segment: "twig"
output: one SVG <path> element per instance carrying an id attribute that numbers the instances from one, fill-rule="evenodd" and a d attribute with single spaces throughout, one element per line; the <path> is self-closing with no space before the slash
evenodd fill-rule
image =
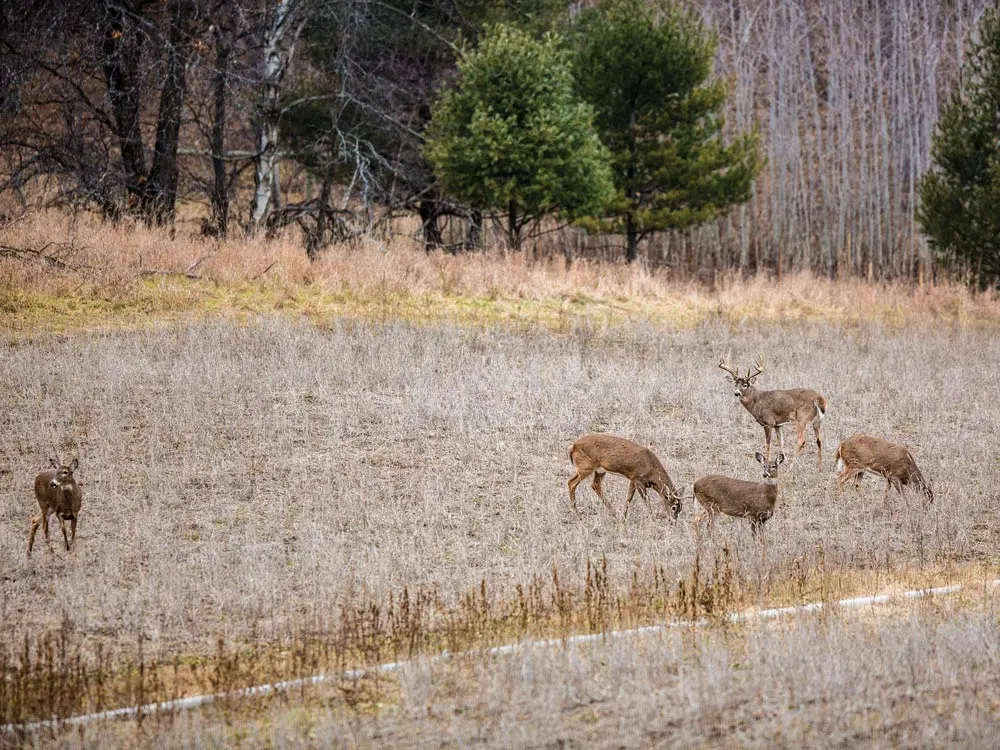
<path id="1" fill-rule="evenodd" d="M 196 280 L 200 279 L 200 276 L 182 271 L 176 271 L 168 269 L 142 269 L 138 272 L 140 276 L 144 277 L 153 276 L 176 276 Z"/>
<path id="2" fill-rule="evenodd" d="M 191 263 L 185 271 L 184 273 L 188 278 L 192 278 L 194 279 L 199 278 L 198 275 L 194 273 L 195 269 L 209 256 L 205 255 Z"/>
<path id="3" fill-rule="evenodd" d="M 167 269 L 140 269 L 139 275 L 144 277 L 149 276 L 179 276 L 198 281 L 201 277 L 195 271 L 202 262 L 211 255 L 204 255 L 193 262 L 183 271 L 178 271 Z"/>
<path id="4" fill-rule="evenodd" d="M 266 274 L 276 263 L 278 261 L 272 261 L 264 270 L 252 277 L 251 277 L 250 281 L 254 281 Z"/>
<path id="5" fill-rule="evenodd" d="M 71 270 L 77 270 L 76 268 L 68 264 L 57 257 L 45 254 L 44 250 L 48 249 L 54 243 L 48 243 L 40 250 L 35 250 L 31 248 L 20 248 L 4 245 L 0 245 L 0 256 L 11 257 L 23 259 L 37 260 L 62 269 Z"/>

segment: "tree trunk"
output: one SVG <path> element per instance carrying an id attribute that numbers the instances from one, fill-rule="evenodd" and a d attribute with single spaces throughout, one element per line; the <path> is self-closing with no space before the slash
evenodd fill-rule
<path id="1" fill-rule="evenodd" d="M 483 225 L 483 213 L 477 210 L 473 210 L 470 215 L 467 236 L 467 245 L 474 250 L 478 250 L 482 248 Z"/>
<path id="2" fill-rule="evenodd" d="M 262 85 L 262 98 L 259 114 L 257 151 L 255 167 L 255 187 L 252 201 L 249 234 L 255 234 L 265 222 L 273 197 L 277 190 L 277 177 L 281 82 L 294 52 L 295 43 L 302 28 L 299 10 L 302 4 L 296 0 L 277 0 L 273 18 L 264 33 L 264 65 Z"/>
<path id="3" fill-rule="evenodd" d="M 146 202 L 147 175 L 140 121 L 139 65 L 142 52 L 143 34 L 135 20 L 138 16 L 139 10 L 133 8 L 131 3 L 108 5 L 101 52 L 103 71 L 116 127 L 129 205 L 139 210 Z"/>
<path id="4" fill-rule="evenodd" d="M 515 200 L 511 199 L 508 206 L 508 244 L 511 250 L 520 250 L 520 226 L 517 222 L 517 206 Z"/>
<path id="5" fill-rule="evenodd" d="M 307 238 L 306 251 L 310 260 L 315 260 L 319 251 L 327 246 L 327 236 L 330 213 L 330 200 L 335 177 L 335 171 L 332 163 L 327 169 L 324 175 L 318 200 L 315 237 Z"/>
<path id="6" fill-rule="evenodd" d="M 432 198 L 419 201 L 418 211 L 421 221 L 424 244 L 424 248 L 426 252 L 441 248 L 444 244 L 440 228 L 437 221 L 441 213 L 438 202 Z"/>
<path id="7" fill-rule="evenodd" d="M 626 214 L 626 259 L 627 263 L 632 263 L 638 258 L 638 235 L 634 220 L 633 214 L 631 211 Z"/>
<path id="8" fill-rule="evenodd" d="M 177 154 L 186 83 L 186 68 L 190 36 L 189 25 L 194 6 L 187 0 L 171 0 L 168 8 L 170 27 L 167 45 L 167 63 L 165 79 L 161 94 L 153 159 L 149 180 L 150 205 L 148 219 L 160 224 L 172 224 L 174 219 L 178 180 Z"/>
<path id="9" fill-rule="evenodd" d="M 212 154 L 213 186 L 211 198 L 213 223 L 220 239 L 228 236 L 229 198 L 224 157 L 226 116 L 226 89 L 232 42 L 228 24 L 216 25 L 215 34 L 216 64 L 213 81 L 213 92 L 214 106 L 210 137 L 210 146 Z"/>

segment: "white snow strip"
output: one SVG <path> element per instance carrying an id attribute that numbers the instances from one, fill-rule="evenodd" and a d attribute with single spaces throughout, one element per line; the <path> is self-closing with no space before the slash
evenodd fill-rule
<path id="1" fill-rule="evenodd" d="M 198 695 L 167 701 L 127 707 L 64 718 L 0 725 L 0 732 L 31 732 L 44 729 L 74 726 L 110 719 L 193 709 L 216 701 L 255 697 L 260 697 L 336 680 L 361 678 L 371 675 L 395 672 L 410 664 L 413 660 L 401 660 L 370 667 L 357 668 L 331 675 L 323 674 L 291 680 L 269 683 L 232 691 Z M 498 656 L 511 654 L 529 648 L 542 648 L 590 643 L 611 638 L 624 638 L 661 633 L 674 629 L 706 626 L 710 621 L 704 618 L 594 634 L 585 634 L 535 641 L 526 641 L 493 647 L 487 649 L 454 653 L 447 650 L 426 658 L 430 661 L 446 660 L 456 656 L 475 655 Z M 965 585 L 958 584 L 942 587 L 913 590 L 894 595 L 888 594 L 843 599 L 832 603 L 817 602 L 801 605 L 759 610 L 729 615 L 727 619 L 734 623 L 754 622 L 819 611 L 832 607 L 855 608 L 885 604 L 896 598 L 912 599 L 952 595 L 963 590 Z M 1000 578 L 983 583 L 987 587 L 1000 586 Z"/>

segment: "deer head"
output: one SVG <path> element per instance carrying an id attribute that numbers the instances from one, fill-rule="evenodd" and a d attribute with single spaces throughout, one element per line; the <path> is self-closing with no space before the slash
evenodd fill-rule
<path id="1" fill-rule="evenodd" d="M 729 374 L 729 379 L 733 382 L 735 387 L 734 394 L 739 399 L 746 390 L 752 387 L 754 380 L 764 371 L 764 365 L 762 355 L 758 355 L 753 366 L 753 371 L 748 367 L 745 376 L 740 377 L 738 368 L 733 368 L 726 364 L 725 359 L 720 362 L 719 367 L 724 370 Z"/>
<path id="2" fill-rule="evenodd" d="M 73 472 L 78 468 L 79 464 L 78 459 L 74 459 L 70 465 L 62 465 L 57 458 L 50 458 L 50 467 L 55 471 L 49 483 L 50 487 L 55 488 L 63 486 L 70 487 L 73 483 Z"/>

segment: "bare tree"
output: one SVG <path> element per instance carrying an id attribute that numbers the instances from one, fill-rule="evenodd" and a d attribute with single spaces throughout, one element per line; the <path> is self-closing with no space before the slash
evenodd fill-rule
<path id="1" fill-rule="evenodd" d="M 258 134 L 255 161 L 255 178 L 248 233 L 253 234 L 263 226 L 269 210 L 279 197 L 279 144 L 282 84 L 293 58 L 296 45 L 307 20 L 306 0 L 278 0 L 269 10 L 262 28 L 262 52 L 261 99 L 258 111 Z"/>

